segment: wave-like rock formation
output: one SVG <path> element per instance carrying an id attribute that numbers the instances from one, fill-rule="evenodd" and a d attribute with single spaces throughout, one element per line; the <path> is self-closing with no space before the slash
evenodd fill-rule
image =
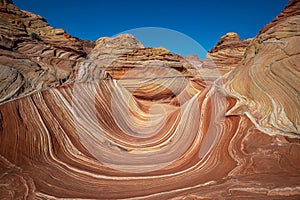
<path id="1" fill-rule="evenodd" d="M 17 71 L 20 75 L 35 78 L 36 68 L 26 68 L 27 63 L 34 62 L 32 58 L 51 59 L 43 62 L 51 70 L 72 69 L 72 77 L 54 87 L 49 82 L 40 80 L 45 86 L 42 90 L 34 88 L 30 94 L 24 92 L 6 97 L 0 105 L 0 199 L 215 199 L 300 199 L 300 170 L 299 111 L 299 64 L 296 62 L 299 56 L 299 1 L 291 1 L 280 16 L 258 34 L 245 50 L 244 59 L 235 61 L 234 71 L 221 77 L 227 69 L 220 72 L 221 64 L 214 69 L 212 65 L 202 67 L 204 62 L 192 56 L 186 58 L 174 54 L 163 48 L 146 48 L 132 36 L 126 34 L 111 38 L 100 38 L 92 50 L 84 50 L 82 41 L 70 38 L 62 39 L 63 42 L 76 45 L 66 49 L 61 46 L 52 46 L 51 39 L 46 39 L 47 31 L 36 31 L 42 38 L 28 38 L 28 32 L 24 31 L 24 40 L 10 49 L 1 46 L 1 55 L 7 59 L 3 69 L 14 69 L 15 61 L 19 60 Z M 9 9 L 18 10 L 11 1 L 0 1 L 2 19 L 7 21 L 14 12 L 5 13 Z M 3 78 L 0 86 L 11 85 L 24 85 L 14 79 Z M 67 52 L 60 54 L 41 56 L 51 48 Z M 66 54 L 66 62 L 49 65 L 58 57 Z M 48 50 L 35 51 L 25 48 L 26 45 Z M 2 90 L 1 95 L 8 96 L 8 90 Z M 60 73 L 55 73 L 54 80 L 59 79 Z"/>
<path id="2" fill-rule="evenodd" d="M 234 114 L 241 114 L 246 113 L 256 125 L 270 134 L 276 134 L 287 135 L 299 138 L 300 130 L 300 114 L 299 110 L 300 106 L 300 75 L 299 70 L 300 50 L 299 46 L 300 42 L 300 1 L 291 1 L 283 12 L 277 18 L 264 28 L 252 42 L 247 50 L 245 58 L 241 64 L 241 67 L 236 68 L 230 75 L 226 84 L 226 88 L 230 94 L 238 99 L 238 103 L 235 106 L 229 113 Z"/>
<path id="3" fill-rule="evenodd" d="M 29 12 L 20 10 L 9 1 L 3 0 L 0 4 L 0 64 L 1 68 L 0 75 L 0 102 L 16 98 L 30 93 L 36 91 L 74 81 L 80 61 L 82 61 L 94 46 L 92 42 L 82 41 L 69 35 L 62 29 L 55 29 L 48 25 L 45 19 Z"/>

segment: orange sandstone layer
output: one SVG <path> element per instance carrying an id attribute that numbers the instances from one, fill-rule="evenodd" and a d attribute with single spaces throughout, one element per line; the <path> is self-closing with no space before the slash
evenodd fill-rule
<path id="1" fill-rule="evenodd" d="M 28 31 L 21 29 L 23 40 L 14 47 L 10 47 L 10 40 L 6 38 L 7 31 L 0 29 L 4 39 L 0 41 L 3 71 L 16 70 L 15 79 L 1 74 L 0 87 L 13 88 L 1 90 L 2 104 L 0 104 L 0 199 L 219 199 L 300 199 L 299 86 L 299 65 L 297 61 L 299 54 L 299 1 L 291 1 L 285 10 L 252 41 L 245 52 L 245 58 L 238 57 L 234 62 L 234 70 L 223 77 L 218 76 L 229 72 L 225 57 L 214 64 L 208 61 L 200 61 L 193 57 L 184 58 L 173 54 L 164 48 L 146 48 L 131 35 L 120 35 L 114 38 L 100 38 L 92 50 L 84 50 L 81 41 L 63 36 L 54 36 L 43 28 L 33 29 L 41 35 L 41 40 L 28 36 Z M 4 20 L 10 21 L 12 14 L 21 13 L 25 19 L 34 15 L 19 10 L 8 0 L 0 0 L 1 14 Z M 49 67 L 36 76 L 39 71 L 34 67 L 40 58 L 40 66 Z M 64 44 L 71 44 L 70 49 L 50 42 L 62 40 Z M 67 73 L 68 79 L 60 80 L 62 67 Z M 31 87 L 32 83 L 40 83 L 41 87 Z M 46 81 L 49 75 L 53 76 L 53 82 Z M 45 77 L 36 81 L 35 77 Z M 51 70 L 59 73 L 50 74 Z M 42 57 L 44 51 L 48 56 Z M 50 52 L 61 52 L 54 55 Z M 22 80 L 30 85 L 22 84 Z M 31 49 L 37 47 L 37 52 Z"/>
<path id="2" fill-rule="evenodd" d="M 78 83 L 41 92 L 1 105 L 1 123 L 0 146 L 2 176 L 1 181 L 5 186 L 0 189 L 1 198 L 93 198 L 100 199 L 117 198 L 165 199 L 182 196 L 199 198 L 252 197 L 286 198 L 300 194 L 298 187 L 299 181 L 300 158 L 298 153 L 300 149 L 299 141 L 287 139 L 281 136 L 269 136 L 261 132 L 244 116 L 225 117 L 224 112 L 234 103 L 233 99 L 226 99 L 216 87 L 199 93 L 180 107 L 162 103 L 150 103 L 146 106 L 139 106 L 142 102 L 132 96 L 122 87 L 112 80 L 103 80 L 98 83 Z"/>
<path id="3" fill-rule="evenodd" d="M 229 74 L 226 86 L 227 91 L 238 100 L 237 104 L 230 110 L 228 114 L 247 114 L 250 119 L 254 123 L 263 131 L 270 134 L 277 134 L 290 136 L 299 138 L 300 130 L 300 81 L 299 65 L 300 55 L 300 9 L 300 1 L 291 1 L 282 13 L 278 17 L 263 29 L 251 43 L 246 52 L 246 56 L 240 65 Z"/>

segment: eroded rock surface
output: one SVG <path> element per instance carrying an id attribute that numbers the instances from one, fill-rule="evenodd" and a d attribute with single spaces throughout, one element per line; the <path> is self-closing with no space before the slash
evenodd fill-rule
<path id="1" fill-rule="evenodd" d="M 259 35 L 252 41 L 246 53 L 246 58 L 241 62 L 241 67 L 237 67 L 229 76 L 226 85 L 227 90 L 238 99 L 238 104 L 228 113 L 235 114 L 247 113 L 253 123 L 257 124 L 261 129 L 271 134 L 276 134 L 287 135 L 299 138 L 300 130 L 300 114 L 299 110 L 300 106 L 300 75 L 299 71 L 300 49 L 300 22 L 300 1 L 291 1 L 283 12 L 261 31 Z"/>
<path id="2" fill-rule="evenodd" d="M 245 52 L 249 44 L 252 39 L 242 40 L 240 38 L 237 33 L 231 32 L 229 32 L 220 38 L 214 48 L 208 52 L 207 58 L 212 60 L 216 66 L 222 69 L 223 70 L 228 69 L 226 70 L 230 71 L 239 64 L 244 57 Z"/>
<path id="3" fill-rule="evenodd" d="M 80 56 L 74 60 L 77 64 L 71 81 L 33 93 L 20 98 L 0 104 L 0 199 L 142 199 L 300 199 L 300 168 L 299 111 L 299 63 L 297 62 L 299 55 L 299 1 L 291 1 L 281 15 L 257 35 L 251 42 L 243 57 L 231 61 L 233 71 L 221 77 L 220 74 L 228 73 L 229 68 L 225 62 L 226 55 L 215 64 L 199 60 L 194 56 L 184 58 L 163 48 L 146 48 L 131 35 L 122 35 L 112 38 L 102 38 L 97 41 L 96 45 L 84 59 Z M 27 45 L 40 46 L 45 44 L 46 39 L 36 40 L 27 36 L 25 31 L 24 40 L 16 47 L 3 37 L 1 45 L 5 45 L 0 55 L 6 59 L 1 69 L 11 76 L 2 79 L 6 84 L 22 85 L 24 73 L 33 78 L 36 72 L 33 68 L 23 68 L 27 62 L 33 62 L 32 50 L 28 49 L 21 54 L 19 49 Z M 15 66 L 16 55 L 21 57 L 18 70 L 9 66 Z M 17 9 L 7 1 L 0 1 L 1 5 Z M 56 71 L 64 65 L 51 65 Z M 57 57 L 49 54 L 49 62 Z M 83 41 L 76 40 L 74 46 Z M 77 53 L 86 51 L 77 49 Z"/>
<path id="4" fill-rule="evenodd" d="M 83 60 L 94 45 L 90 42 L 86 41 L 82 41 L 69 35 L 62 29 L 53 29 L 42 17 L 29 12 L 20 10 L 13 5 L 11 1 L 2 1 L 0 9 L 0 64 L 1 68 L 0 75 L 0 102 L 20 97 L 32 92 L 67 83 L 75 79 L 76 72 L 78 63 Z"/>

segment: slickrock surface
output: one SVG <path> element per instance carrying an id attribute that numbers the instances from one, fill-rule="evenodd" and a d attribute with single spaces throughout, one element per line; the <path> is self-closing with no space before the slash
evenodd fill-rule
<path id="1" fill-rule="evenodd" d="M 253 39 L 252 38 L 245 40 L 241 40 L 237 33 L 229 32 L 220 38 L 215 47 L 209 51 L 205 59 L 201 60 L 195 55 L 190 55 L 185 58 L 189 63 L 196 67 L 201 74 L 206 77 L 212 77 L 209 79 L 214 80 L 227 73 L 231 71 L 238 66 L 240 62 L 244 59 L 246 50 L 250 43 Z M 216 75 L 216 69 L 218 73 Z"/>
<path id="2" fill-rule="evenodd" d="M 111 74 L 113 78 L 118 80 L 125 76 L 128 71 L 137 70 L 139 69 L 142 70 L 146 68 L 153 68 L 154 72 L 156 69 L 154 68 L 171 68 L 183 73 L 187 76 L 189 75 L 188 70 L 194 67 L 190 63 L 186 62 L 184 58 L 178 55 L 173 54 L 166 49 L 162 48 L 146 48 L 144 49 L 138 49 L 131 51 L 125 53 L 121 55 L 116 59 L 108 66 L 106 70 Z M 144 76 L 142 72 L 137 72 L 137 76 L 131 77 L 126 76 L 126 78 L 130 78 L 130 79 Z"/>
<path id="3" fill-rule="evenodd" d="M 207 57 L 207 58 L 212 60 L 216 66 L 222 69 L 226 69 L 229 71 L 234 67 L 236 67 L 244 57 L 244 53 L 245 53 L 247 47 L 251 41 L 253 39 L 241 40 L 237 33 L 231 32 L 229 32 L 220 38 L 216 45 L 213 49 L 208 52 Z"/>
<path id="4" fill-rule="evenodd" d="M 285 10 L 268 25 L 261 32 L 251 43 L 246 53 L 246 57 L 241 64 L 242 67 L 238 67 L 229 75 L 226 87 L 229 93 L 238 99 L 238 102 L 228 114 L 239 114 L 246 113 L 251 118 L 252 122 L 256 124 L 263 130 L 270 134 L 274 134 L 287 135 L 299 138 L 300 130 L 300 81 L 299 65 L 300 55 L 300 1 L 291 1 L 287 6 Z"/>
<path id="5" fill-rule="evenodd" d="M 0 65 L 1 69 L 0 74 L 0 102 L 22 96 L 31 92 L 40 90 L 70 82 L 75 79 L 78 62 L 83 60 L 86 55 L 93 47 L 93 43 L 86 41 L 82 41 L 72 37 L 62 29 L 55 29 L 48 25 L 45 19 L 29 12 L 20 10 L 8 1 L 3 0 L 0 4 Z"/>
<path id="6" fill-rule="evenodd" d="M 130 51 L 135 49 L 144 48 L 143 44 L 137 40 L 131 35 L 127 34 L 121 34 L 113 38 L 105 37 L 100 38 L 96 41 L 96 45 L 94 49 L 92 49 L 87 58 L 80 66 L 79 75 L 76 80 L 79 81 L 85 81 L 85 82 L 97 80 L 100 78 L 111 77 L 107 74 L 105 69 L 119 56 Z"/>
<path id="7" fill-rule="evenodd" d="M 231 73 L 221 77 L 217 76 L 229 69 L 220 65 L 213 69 L 213 62 L 203 67 L 205 63 L 192 56 L 185 58 L 174 54 L 163 48 L 144 48 L 142 44 L 130 35 L 122 35 L 112 38 L 101 38 L 86 57 L 77 55 L 86 48 L 80 40 L 73 41 L 75 46 L 81 43 L 80 50 L 74 47 L 67 49 L 79 57 L 73 59 L 76 64 L 53 65 L 51 69 L 59 70 L 62 66 L 71 68 L 74 76 L 58 86 L 44 89 L 14 100 L 5 100 L 0 106 L 0 199 L 179 199 L 300 199 L 299 86 L 299 36 L 299 1 L 291 1 L 279 19 L 274 21 L 253 40 L 245 53 L 244 57 Z M 0 56 L 13 57 L 2 66 L 12 66 L 16 59 L 20 59 L 17 77 L 21 76 L 23 67 L 28 70 L 28 77 L 35 77 L 35 68 L 26 68 L 26 63 L 33 60 L 31 50 L 23 51 L 21 59 L 15 55 L 21 56 L 20 47 L 12 49 L 3 49 Z M 30 39 L 25 31 L 26 44 L 41 47 L 47 41 Z M 0 1 L 0 5 L 16 9 L 9 1 Z M 5 84 L 12 84 L 12 79 L 4 78 Z M 69 37 L 66 42 L 73 44 Z M 52 55 L 49 60 L 58 57 Z"/>
<path id="8" fill-rule="evenodd" d="M 188 78 L 196 76 L 193 66 L 182 57 L 174 54 L 163 48 L 143 48 L 126 52 L 113 61 L 105 70 L 108 72 L 113 79 L 119 80 L 118 83 L 124 87 L 136 97 L 143 99 L 154 100 L 161 100 L 170 101 L 184 90 L 188 93 L 192 92 L 191 97 L 194 93 L 193 86 L 189 84 Z M 186 88 L 187 86 L 191 87 Z"/>

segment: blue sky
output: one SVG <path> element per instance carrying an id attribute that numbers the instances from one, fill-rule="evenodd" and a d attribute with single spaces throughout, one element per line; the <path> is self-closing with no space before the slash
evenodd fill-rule
<path id="1" fill-rule="evenodd" d="M 176 53 L 185 55 L 192 54 L 198 54 L 201 58 L 203 51 L 209 50 L 216 44 L 218 39 L 227 32 L 237 32 L 243 40 L 255 36 L 259 31 L 263 27 L 279 14 L 288 2 L 288 0 L 210 0 L 206 1 L 198 0 L 185 0 L 181 1 L 177 0 L 152 0 L 148 1 L 138 0 L 107 0 L 103 1 L 99 0 L 82 1 L 78 0 L 14 0 L 14 3 L 20 8 L 38 14 L 47 19 L 48 23 L 55 28 L 63 28 L 70 34 L 77 37 L 94 41 L 103 36 L 113 36 L 119 33 L 129 30 L 134 29 L 131 33 L 137 34 L 137 38 L 146 46 L 153 46 L 151 47 L 163 46 Z M 136 29 L 143 27 L 159 27 L 159 29 L 149 29 L 148 33 L 143 29 Z M 204 49 L 197 51 L 197 46 L 195 42 L 201 45 Z"/>

